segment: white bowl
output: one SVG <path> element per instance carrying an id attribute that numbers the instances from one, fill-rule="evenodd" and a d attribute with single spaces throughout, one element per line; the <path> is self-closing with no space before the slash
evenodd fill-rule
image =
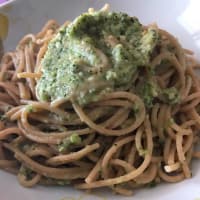
<path id="1" fill-rule="evenodd" d="M 102 7 L 106 2 L 110 4 L 112 10 L 126 12 L 131 15 L 137 16 L 143 24 L 155 22 L 162 28 L 167 30 L 176 36 L 184 47 L 191 49 L 196 53 L 197 58 L 200 58 L 200 0 L 169 0 L 165 1 L 161 0 L 122 0 L 124 1 L 110 0 L 57 0 L 16 0 L 0 8 L 0 12 L 7 16 L 9 19 L 9 31 L 8 36 L 4 42 L 6 51 L 14 48 L 23 35 L 29 33 L 35 33 L 41 29 L 41 28 L 48 19 L 56 19 L 62 24 L 65 20 L 74 18 L 91 7 L 98 9 Z M 177 199 L 186 200 L 200 200 L 200 161 L 194 161 L 192 165 L 193 177 L 180 183 L 174 184 L 162 184 L 152 189 L 144 188 L 136 191 L 134 196 L 130 197 L 115 196 L 109 191 L 100 190 L 96 195 L 91 195 L 78 191 L 70 186 L 64 187 L 47 187 L 39 186 L 29 189 L 24 188 L 19 185 L 15 176 L 9 174 L 2 171 L 0 171 L 0 200 L 70 200 L 79 200 L 99 200 L 108 199 L 112 200 L 123 199 L 157 200 L 155 199 L 168 200 L 173 200 Z"/>

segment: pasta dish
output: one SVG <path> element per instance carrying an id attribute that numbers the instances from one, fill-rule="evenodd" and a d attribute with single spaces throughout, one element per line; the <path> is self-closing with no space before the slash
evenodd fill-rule
<path id="1" fill-rule="evenodd" d="M 71 22 L 67 21 L 61 26 L 54 20 L 49 20 L 39 33 L 25 35 L 14 50 L 3 54 L 0 65 L 0 168 L 17 175 L 19 183 L 26 187 L 31 187 L 37 184 L 54 185 L 66 185 L 70 184 L 80 189 L 91 189 L 103 187 L 108 187 L 118 194 L 131 195 L 133 190 L 139 187 L 153 186 L 162 182 L 179 182 L 192 176 L 191 165 L 193 158 L 200 158 L 200 152 L 194 150 L 199 141 L 200 119 L 200 81 L 195 72 L 200 66 L 195 59 L 192 51 L 183 48 L 175 37 L 166 31 L 158 28 L 156 24 L 145 26 L 140 23 L 136 17 L 131 17 L 124 13 L 110 12 L 107 3 L 99 12 L 91 8 Z"/>

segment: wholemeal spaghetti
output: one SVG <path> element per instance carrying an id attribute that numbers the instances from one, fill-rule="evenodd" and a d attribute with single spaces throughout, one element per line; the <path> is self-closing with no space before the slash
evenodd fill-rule
<path id="1" fill-rule="evenodd" d="M 67 100 L 63 98 L 50 102 L 39 101 L 36 92 L 37 81 L 42 77 L 41 63 L 50 42 L 57 33 L 60 27 L 56 21 L 50 19 L 39 33 L 25 35 L 17 46 L 15 50 L 4 54 L 1 61 L 0 76 L 0 110 L 1 114 L 0 129 L 0 168 L 17 175 L 20 184 L 26 187 L 31 187 L 37 184 L 56 185 L 71 184 L 80 189 L 90 189 L 104 187 L 109 187 L 117 193 L 124 195 L 131 195 L 133 189 L 146 186 L 151 186 L 164 181 L 172 183 L 181 181 L 192 176 L 191 171 L 191 163 L 194 158 L 200 158 L 200 153 L 194 150 L 199 141 L 200 117 L 200 85 L 195 70 L 199 68 L 192 51 L 183 49 L 175 37 L 166 31 L 158 28 L 154 25 L 160 36 L 160 41 L 152 55 L 148 64 L 157 70 L 150 75 L 163 90 L 173 86 L 180 92 L 179 101 L 172 104 L 162 101 L 163 97 L 154 99 L 151 106 L 147 107 L 143 99 L 135 88 L 141 84 L 141 77 L 145 75 L 144 67 L 135 74 L 128 88 L 107 93 L 99 100 L 83 106 L 72 98 Z M 63 26 L 68 26 L 71 22 L 66 22 Z M 88 12 L 94 12 L 91 8 Z"/>

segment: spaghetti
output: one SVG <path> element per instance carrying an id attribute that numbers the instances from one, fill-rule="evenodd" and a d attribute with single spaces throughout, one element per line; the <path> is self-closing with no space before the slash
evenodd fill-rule
<path id="1" fill-rule="evenodd" d="M 141 83 L 141 74 L 145 77 L 144 67 L 135 74 L 129 87 L 125 90 L 107 93 L 98 101 L 82 106 L 72 99 L 60 99 L 54 102 L 41 102 L 37 100 L 35 87 L 41 76 L 41 61 L 47 49 L 49 41 L 54 37 L 60 27 L 55 20 L 50 20 L 37 35 L 30 34 L 23 37 L 15 51 L 4 54 L 1 61 L 0 76 L 0 110 L 1 114 L 0 129 L 0 168 L 17 175 L 20 184 L 26 187 L 31 187 L 37 184 L 55 184 L 60 185 L 71 184 L 80 189 L 90 189 L 102 187 L 109 187 L 117 193 L 124 195 L 131 195 L 134 188 L 150 185 L 162 182 L 178 182 L 191 177 L 191 170 L 190 165 L 193 157 L 200 158 L 200 152 L 195 152 L 194 147 L 199 143 L 200 113 L 200 88 L 199 79 L 195 74 L 195 70 L 199 65 L 194 58 L 192 51 L 183 49 L 176 39 L 168 32 L 158 29 L 160 36 L 160 42 L 152 56 L 149 65 L 156 69 L 152 76 L 163 90 L 175 85 L 180 92 L 179 102 L 170 104 L 158 98 L 154 99 L 151 106 L 147 107 L 139 93 L 135 92 L 137 85 Z M 68 21 L 65 26 L 69 25 Z"/>

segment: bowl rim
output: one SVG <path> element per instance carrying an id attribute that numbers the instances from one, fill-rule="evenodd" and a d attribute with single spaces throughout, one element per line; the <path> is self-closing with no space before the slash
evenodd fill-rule
<path id="1" fill-rule="evenodd" d="M 8 0 L 2 3 L 0 3 L 0 10 L 6 6 L 10 4 L 11 4 L 17 0 Z"/>

